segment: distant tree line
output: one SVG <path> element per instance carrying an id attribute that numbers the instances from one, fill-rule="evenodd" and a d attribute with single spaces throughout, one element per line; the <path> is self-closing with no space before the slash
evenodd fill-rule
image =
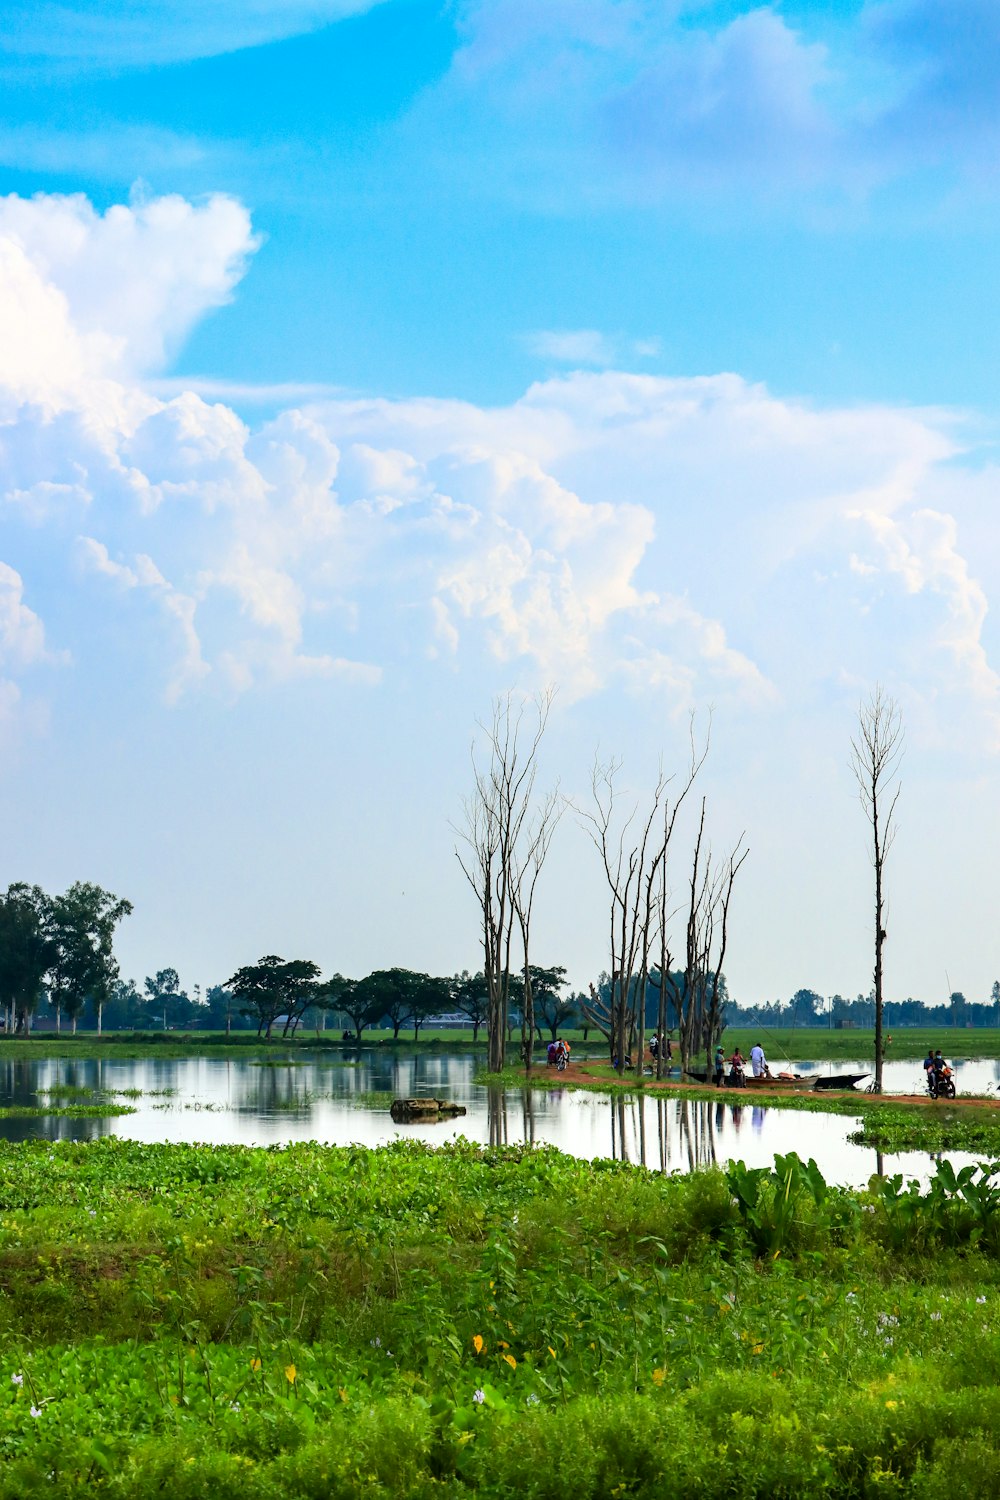
<path id="1" fill-rule="evenodd" d="M 875 1021 L 876 1002 L 874 993 L 860 994 L 852 1001 L 836 993 L 829 999 L 810 989 L 799 989 L 789 1000 L 744 1007 L 729 1001 L 726 1011 L 726 1024 L 743 1027 L 759 1025 L 771 1028 L 852 1026 L 871 1029 Z M 911 998 L 901 1001 L 885 1001 L 883 1005 L 884 1024 L 888 1028 L 947 1026 L 966 1027 L 1000 1027 L 1000 979 L 993 983 L 989 1000 L 984 1002 L 968 1001 L 962 992 L 954 991 L 946 1002 L 933 1006 Z"/>

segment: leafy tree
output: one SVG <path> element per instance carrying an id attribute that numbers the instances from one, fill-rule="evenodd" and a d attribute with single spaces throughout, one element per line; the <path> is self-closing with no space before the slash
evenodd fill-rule
<path id="1" fill-rule="evenodd" d="M 132 980 L 125 981 L 118 979 L 111 985 L 111 992 L 104 1013 L 104 1018 L 110 1029 L 123 1028 L 134 1028 L 138 1025 L 145 1025 L 148 1018 L 145 1001 Z"/>
<path id="2" fill-rule="evenodd" d="M 400 1029 L 405 1024 L 412 1024 L 422 999 L 421 982 L 426 976 L 401 968 L 393 968 L 388 970 L 374 971 L 359 982 L 358 990 L 362 1000 L 367 997 L 368 1007 L 375 1021 L 388 1020 L 392 1027 L 394 1039 L 398 1039 Z"/>
<path id="3" fill-rule="evenodd" d="M 76 881 L 65 894 L 48 900 L 46 912 L 46 931 L 55 951 L 50 969 L 50 1003 L 55 1010 L 59 1030 L 62 1014 L 69 1016 L 75 1033 L 79 1015 L 88 999 L 95 1005 L 98 1036 L 102 1033 L 103 1006 L 112 998 L 119 971 L 113 951 L 114 931 L 119 922 L 133 911 L 132 903 L 90 883 Z"/>
<path id="4" fill-rule="evenodd" d="M 451 1000 L 451 982 L 399 967 L 388 970 L 374 971 L 354 985 L 349 1008 L 340 998 L 337 1006 L 350 1014 L 359 1034 L 363 1025 L 374 1025 L 387 1018 L 393 1028 L 393 1035 L 396 1040 L 403 1025 L 413 1025 L 415 1039 L 419 1034 L 419 1027 L 427 1017 L 447 1006 Z"/>
<path id="5" fill-rule="evenodd" d="M 795 992 L 790 1002 L 792 1013 L 791 1021 L 793 1026 L 809 1026 L 814 1024 L 823 1008 L 823 997 L 810 989 L 803 988 Z"/>
<path id="6" fill-rule="evenodd" d="M 486 977 L 480 972 L 471 976 L 466 970 L 452 979 L 450 1002 L 453 1008 L 468 1018 L 473 1027 L 473 1039 L 478 1041 L 478 1031 L 487 1018 L 489 992 Z"/>
<path id="7" fill-rule="evenodd" d="M 564 997 L 559 992 L 568 984 L 565 967 L 544 968 L 532 966 L 530 972 L 534 1003 L 534 1015 L 540 1037 L 543 1023 L 549 1030 L 552 1041 L 557 1040 L 558 1028 L 569 1020 L 577 1007 L 575 997 Z"/>
<path id="8" fill-rule="evenodd" d="M 0 899 L 0 1004 L 7 1012 L 9 1025 L 12 1018 L 18 1033 L 26 1034 L 43 989 L 43 981 L 55 956 L 55 948 L 46 930 L 46 918 L 48 899 L 40 888 L 15 882 Z"/>
<path id="9" fill-rule="evenodd" d="M 179 975 L 173 967 L 157 971 L 155 977 L 146 977 L 144 985 L 148 1009 L 155 1022 L 161 1021 L 163 1030 L 182 1024 L 190 1015 L 192 1003 L 186 992 L 180 988 Z"/>
<path id="10" fill-rule="evenodd" d="M 318 966 L 310 961 L 300 960 L 286 961 L 275 955 L 267 955 L 256 964 L 239 969 L 227 983 L 241 1012 L 256 1019 L 258 1037 L 264 1032 L 266 1041 L 270 1040 L 274 1023 L 280 1016 L 285 1015 L 283 1035 L 294 1029 L 305 1010 L 315 1002 L 320 991 Z"/>
<path id="11" fill-rule="evenodd" d="M 420 1026 L 430 1017 L 447 1009 L 451 1001 L 451 985 L 448 979 L 429 976 L 421 974 L 414 998 L 411 1017 L 414 1030 L 414 1039 L 418 1038 Z"/>
<path id="12" fill-rule="evenodd" d="M 366 1025 L 373 1025 L 378 1018 L 378 1012 L 373 1010 L 373 998 L 370 990 L 364 988 L 364 981 L 353 980 L 336 973 L 325 987 L 327 1005 L 331 1009 L 339 1011 L 351 1021 L 354 1036 L 359 1039 Z"/>
<path id="13" fill-rule="evenodd" d="M 233 1023 L 233 995 L 230 989 L 220 985 L 208 986 L 206 994 L 204 1025 L 210 1030 L 225 1030 L 227 1036 L 230 1035 Z"/>

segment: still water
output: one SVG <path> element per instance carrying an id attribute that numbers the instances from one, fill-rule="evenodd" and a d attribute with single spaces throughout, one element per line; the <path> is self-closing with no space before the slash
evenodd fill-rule
<path id="1" fill-rule="evenodd" d="M 491 1089 L 473 1082 L 479 1062 L 467 1054 L 392 1054 L 367 1049 L 347 1057 L 319 1054 L 313 1059 L 226 1060 L 202 1056 L 182 1059 L 49 1059 L 37 1057 L 0 1060 L 0 1105 L 42 1103 L 48 1090 L 99 1090 L 103 1097 L 134 1107 L 134 1114 L 96 1118 L 41 1117 L 0 1120 L 0 1136 L 7 1139 L 86 1140 L 108 1135 L 151 1142 L 178 1141 L 264 1146 L 304 1140 L 374 1146 L 405 1136 L 439 1145 L 460 1135 L 482 1144 L 548 1143 L 578 1157 L 623 1159 L 666 1171 L 689 1171 L 700 1165 L 740 1159 L 752 1166 L 771 1164 L 775 1153 L 794 1149 L 803 1159 L 813 1155 L 829 1181 L 860 1186 L 878 1169 L 928 1179 L 934 1162 L 925 1152 L 883 1157 L 847 1141 L 860 1122 L 854 1117 L 770 1109 L 730 1090 L 713 1100 L 601 1095 L 560 1089 L 523 1091 Z M 466 1105 L 466 1116 L 431 1124 L 396 1125 L 387 1112 L 389 1095 L 446 1097 Z M 997 1094 L 1000 1063 L 977 1061 L 957 1064 L 958 1091 Z M 886 1086 L 892 1092 L 912 1092 L 922 1087 L 920 1063 L 887 1063 Z M 820 1073 L 863 1071 L 863 1064 L 812 1065 Z M 948 1153 L 956 1167 L 977 1158 Z M 87 1102 L 86 1096 L 61 1095 L 65 1103 Z"/>

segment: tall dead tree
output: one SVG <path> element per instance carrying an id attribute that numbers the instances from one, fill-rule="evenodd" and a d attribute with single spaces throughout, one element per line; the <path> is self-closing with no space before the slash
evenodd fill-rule
<path id="1" fill-rule="evenodd" d="M 742 834 L 734 850 L 722 864 L 715 864 L 705 842 L 706 801 L 703 797 L 692 856 L 685 937 L 685 965 L 679 984 L 669 969 L 664 976 L 672 997 L 677 1024 L 682 1071 L 688 1071 L 691 1058 L 704 1048 L 707 1069 L 711 1071 L 711 1053 L 724 1028 L 722 1012 L 722 971 L 728 944 L 729 911 L 735 879 L 749 852 Z"/>
<path id="2" fill-rule="evenodd" d="M 482 761 L 473 745 L 474 791 L 464 802 L 464 826 L 456 830 L 466 848 L 455 853 L 479 904 L 487 991 L 488 1069 L 498 1073 L 505 1066 L 515 934 L 519 937 L 524 961 L 517 966 L 524 976 L 526 1006 L 530 1007 L 530 977 L 528 967 L 531 916 L 538 877 L 550 843 L 559 803 L 553 794 L 538 807 L 535 800 L 538 753 L 555 693 L 551 689 L 527 703 L 508 694 L 495 700 L 490 723 L 483 725 L 486 754 Z"/>
<path id="3" fill-rule="evenodd" d="M 553 790 L 542 800 L 526 832 L 523 850 L 514 849 L 515 865 L 512 882 L 512 899 L 517 918 L 521 940 L 523 985 L 521 1055 L 527 1073 L 532 1069 L 535 1026 L 534 999 L 530 960 L 530 928 L 538 880 L 557 825 L 564 809 L 564 803 L 557 790 Z"/>
<path id="4" fill-rule="evenodd" d="M 640 823 L 637 805 L 620 821 L 616 805 L 618 798 L 616 783 L 621 761 L 595 762 L 592 777 L 592 808 L 580 814 L 600 857 L 609 893 L 610 987 L 605 997 L 591 986 L 590 1000 L 582 1005 L 588 1021 L 605 1035 L 618 1072 L 623 1073 L 634 1048 L 636 1073 L 642 1077 L 646 996 L 651 954 L 659 937 L 662 951 L 665 930 L 668 854 L 677 816 L 708 754 L 709 736 L 700 749 L 696 747 L 692 727 L 690 763 L 676 798 L 668 796 L 672 778 L 664 775 L 662 764 L 645 814 Z M 658 1026 L 662 1048 L 664 1027 Z"/>
<path id="5" fill-rule="evenodd" d="M 857 732 L 851 743 L 851 763 L 858 785 L 861 803 L 871 830 L 870 854 L 875 876 L 875 943 L 874 966 L 875 1022 L 875 1092 L 882 1092 L 883 1064 L 883 948 L 887 935 L 884 922 L 884 872 L 886 859 L 896 834 L 895 811 L 900 791 L 898 773 L 904 742 L 901 714 L 897 702 L 877 684 L 868 700 L 859 705 Z"/>

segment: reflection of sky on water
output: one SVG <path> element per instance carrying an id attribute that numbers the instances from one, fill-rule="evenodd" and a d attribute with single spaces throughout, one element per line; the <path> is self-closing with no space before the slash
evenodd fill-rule
<path id="1" fill-rule="evenodd" d="M 528 1141 L 551 1144 L 580 1158 L 615 1157 L 667 1171 L 688 1171 L 699 1165 L 741 1159 L 751 1166 L 771 1166 L 775 1154 L 795 1150 L 803 1159 L 814 1156 L 828 1180 L 861 1186 L 880 1166 L 876 1152 L 849 1144 L 847 1138 L 859 1125 L 856 1117 L 774 1109 L 727 1091 L 716 1100 L 599 1095 L 567 1089 L 490 1091 L 472 1082 L 479 1063 L 468 1054 L 403 1054 L 366 1050 L 344 1067 L 344 1059 L 260 1063 L 200 1056 L 184 1059 L 52 1059 L 29 1057 L 0 1060 L 0 1103 L 37 1104 L 39 1092 L 58 1084 L 120 1093 L 139 1088 L 135 1114 L 101 1119 L 39 1118 L 0 1121 L 0 1132 L 6 1139 L 91 1139 L 107 1134 L 144 1141 L 198 1141 L 216 1144 L 271 1145 L 303 1140 L 375 1146 L 405 1136 L 436 1144 L 461 1136 L 483 1144 Z M 438 1123 L 396 1126 L 385 1109 L 352 1104 L 350 1097 L 373 1093 L 449 1097 L 467 1105 L 467 1115 Z M 979 1061 L 957 1065 L 960 1091 L 996 1092 L 1000 1063 Z M 934 1169 L 926 1152 L 884 1157 L 884 1170 L 927 1179 Z M 887 1083 L 896 1092 L 922 1086 L 920 1063 L 887 1064 Z M 860 1064 L 821 1065 L 824 1072 L 861 1071 Z M 957 1166 L 974 1159 L 956 1152 L 949 1157 Z"/>
<path id="2" fill-rule="evenodd" d="M 948 1057 L 954 1067 L 958 1092 L 968 1094 L 985 1094 L 996 1098 L 1000 1085 L 1000 1060 L 964 1059 Z M 887 1058 L 883 1071 L 883 1092 L 893 1094 L 919 1094 L 925 1091 L 925 1076 L 921 1060 L 898 1061 Z M 816 1063 L 806 1062 L 790 1064 L 771 1058 L 772 1071 L 788 1071 L 811 1077 L 828 1077 L 840 1074 L 866 1074 L 858 1089 L 862 1089 L 872 1080 L 871 1063 L 854 1060 Z"/>

